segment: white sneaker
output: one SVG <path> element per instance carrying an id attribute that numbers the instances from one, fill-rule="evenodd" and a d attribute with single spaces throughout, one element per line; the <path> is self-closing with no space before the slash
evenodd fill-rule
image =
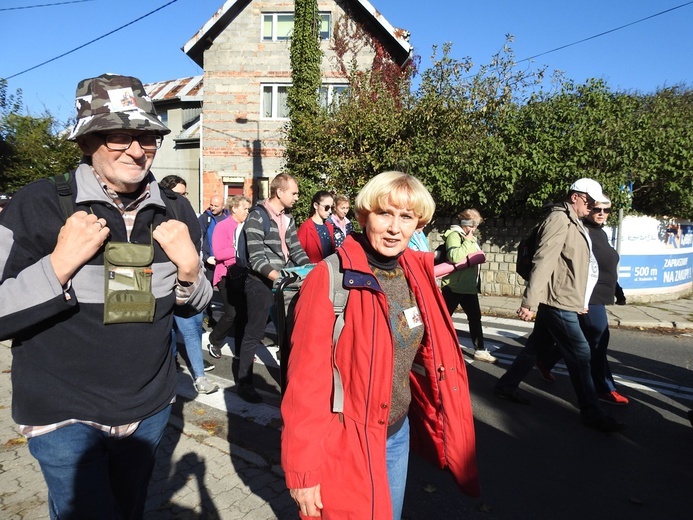
<path id="1" fill-rule="evenodd" d="M 202 376 L 197 378 L 194 382 L 194 386 L 198 393 L 209 394 L 214 392 L 219 389 L 218 385 L 210 381 L 206 377 Z"/>
<path id="2" fill-rule="evenodd" d="M 479 361 L 490 363 L 495 363 L 498 359 L 492 355 L 488 350 L 476 350 L 474 354 L 474 360 Z"/>

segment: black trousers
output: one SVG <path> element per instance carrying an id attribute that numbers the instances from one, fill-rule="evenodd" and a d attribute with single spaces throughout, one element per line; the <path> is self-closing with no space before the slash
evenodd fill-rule
<path id="1" fill-rule="evenodd" d="M 223 276 L 217 286 L 222 299 L 223 307 L 223 313 L 217 322 L 209 337 L 210 343 L 218 348 L 223 345 L 227 336 L 233 331 L 233 336 L 235 340 L 236 354 L 239 351 L 241 338 L 243 337 L 243 330 L 245 326 L 246 318 L 245 292 L 244 290 L 245 276 L 230 280 L 227 276 Z"/>
<path id="2" fill-rule="evenodd" d="M 485 350 L 481 319 L 481 311 L 477 294 L 467 294 L 455 293 L 447 286 L 442 289 L 442 292 L 446 305 L 448 311 L 451 316 L 458 306 L 461 306 L 468 319 L 470 336 L 475 350 Z"/>

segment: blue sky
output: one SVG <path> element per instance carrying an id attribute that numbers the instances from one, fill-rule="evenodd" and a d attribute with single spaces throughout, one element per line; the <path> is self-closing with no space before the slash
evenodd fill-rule
<path id="1" fill-rule="evenodd" d="M 395 26 L 410 31 L 415 52 L 422 57 L 421 69 L 428 67 L 432 46 L 452 41 L 454 58 L 470 56 L 476 64 L 488 63 L 491 56 L 502 47 L 507 33 L 515 36 L 514 49 L 518 60 L 542 53 L 687 3 L 687 0 L 584 0 L 571 2 L 551 0 L 437 0 L 426 2 L 411 0 L 372 0 L 372 4 Z M 74 90 L 79 80 L 106 72 L 113 72 L 137 76 L 145 83 L 201 74 L 201 70 L 180 49 L 223 4 L 224 0 L 178 0 L 146 18 L 62 58 L 8 80 L 10 93 L 21 88 L 30 113 L 38 115 L 46 108 L 63 120 L 73 114 Z M 660 86 L 685 83 L 693 87 L 693 2 L 684 7 L 597 38 L 536 58 L 534 65 L 563 71 L 567 77 L 580 82 L 592 77 L 602 78 L 614 89 L 653 93 Z M 0 77 L 6 78 L 80 46 L 167 4 L 172 0 L 89 0 L 49 7 L 8 10 L 13 8 L 69 1 L 65 0 L 1 0 L 0 5 L 0 31 L 5 42 L 5 51 L 0 62 Z"/>

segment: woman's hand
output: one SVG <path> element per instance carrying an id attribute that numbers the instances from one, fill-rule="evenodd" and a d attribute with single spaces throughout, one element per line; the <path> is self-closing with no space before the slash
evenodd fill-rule
<path id="1" fill-rule="evenodd" d="M 321 499 L 320 488 L 320 484 L 316 485 L 316 486 L 308 488 L 304 488 L 290 489 L 290 495 L 297 503 L 302 514 L 306 516 L 320 517 L 323 506 Z"/>

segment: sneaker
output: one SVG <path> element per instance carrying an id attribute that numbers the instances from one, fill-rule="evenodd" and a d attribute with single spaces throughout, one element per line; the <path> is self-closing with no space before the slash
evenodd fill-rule
<path id="1" fill-rule="evenodd" d="M 208 351 L 211 356 L 216 359 L 220 359 L 222 355 L 221 352 L 221 348 L 209 343 L 207 346 Z"/>
<path id="2" fill-rule="evenodd" d="M 219 389 L 218 385 L 210 381 L 206 377 L 202 376 L 197 378 L 194 382 L 194 386 L 198 393 L 209 394 L 215 392 Z"/>
<path id="3" fill-rule="evenodd" d="M 556 380 L 550 369 L 544 367 L 538 363 L 537 364 L 536 366 L 540 374 L 540 377 L 544 380 L 550 383 L 555 383 Z"/>
<path id="4" fill-rule="evenodd" d="M 474 356 L 474 360 L 479 361 L 490 363 L 496 363 L 497 358 L 492 355 L 489 351 L 484 349 L 485 350 L 475 350 Z"/>
<path id="5" fill-rule="evenodd" d="M 203 368 L 205 372 L 207 372 L 213 370 L 215 367 L 215 365 L 203 359 Z"/>
<path id="6" fill-rule="evenodd" d="M 615 391 L 608 393 L 599 393 L 599 400 L 610 404 L 619 405 L 625 405 L 629 404 L 629 399 Z"/>
<path id="7" fill-rule="evenodd" d="M 247 402 L 252 403 L 259 403 L 263 402 L 262 396 L 250 385 L 240 385 L 237 392 L 240 397 Z"/>
<path id="8" fill-rule="evenodd" d="M 582 422 L 584 425 L 606 433 L 616 432 L 621 431 L 626 428 L 626 424 L 618 421 L 612 417 L 608 415 L 594 419 L 589 419 L 583 418 Z"/>

